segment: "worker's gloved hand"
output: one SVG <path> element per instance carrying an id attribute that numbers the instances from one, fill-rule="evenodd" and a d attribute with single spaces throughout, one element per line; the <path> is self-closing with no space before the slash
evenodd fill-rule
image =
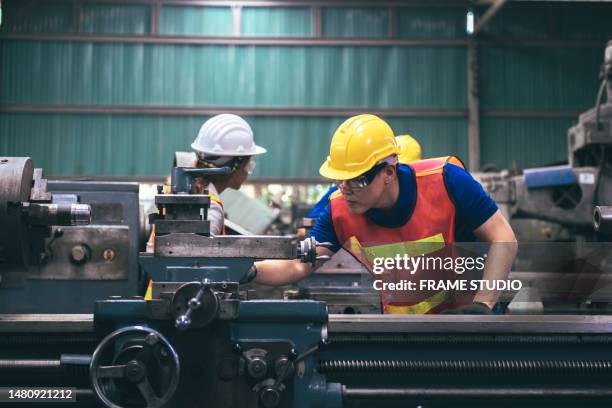
<path id="1" fill-rule="evenodd" d="M 457 314 L 478 315 L 490 315 L 492 312 L 490 308 L 486 304 L 479 302 L 475 302 L 468 305 L 461 306 L 457 308 L 443 311 L 442 314 Z"/>

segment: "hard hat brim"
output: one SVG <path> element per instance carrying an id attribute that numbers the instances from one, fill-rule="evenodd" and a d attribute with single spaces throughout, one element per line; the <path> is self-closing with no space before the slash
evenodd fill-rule
<path id="1" fill-rule="evenodd" d="M 357 177 L 364 173 L 364 170 L 356 171 L 350 171 L 340 170 L 334 169 L 329 166 L 328 161 L 326 161 L 320 166 L 319 172 L 322 176 L 328 179 L 335 180 L 349 180 Z"/>
<path id="2" fill-rule="evenodd" d="M 257 155 L 262 154 L 267 152 L 267 149 L 264 148 L 260 146 L 256 145 L 255 148 L 255 152 L 251 155 Z"/>
<path id="3" fill-rule="evenodd" d="M 237 152 L 233 151 L 227 152 L 221 152 L 198 148 L 195 142 L 191 144 L 191 148 L 198 153 L 202 153 L 206 155 L 223 156 L 234 157 L 259 155 L 267 152 L 267 149 L 260 146 L 256 145 L 254 151 L 248 152 Z"/>

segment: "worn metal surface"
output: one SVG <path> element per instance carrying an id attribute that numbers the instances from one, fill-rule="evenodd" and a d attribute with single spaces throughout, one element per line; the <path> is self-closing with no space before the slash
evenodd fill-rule
<path id="1" fill-rule="evenodd" d="M 0 271 L 15 267 L 21 268 L 29 266 L 29 253 L 27 224 L 21 216 L 21 203 L 29 201 L 33 174 L 33 166 L 30 157 L 0 157 L 0 224 L 3 228 L 0 228 Z"/>
<path id="2" fill-rule="evenodd" d="M 50 180 L 48 184 L 49 191 L 58 196 L 73 195 L 78 194 L 81 202 L 92 205 L 94 214 L 92 226 L 84 228 L 66 227 L 64 237 L 60 237 L 53 242 L 51 248 L 58 251 L 59 265 L 53 265 L 55 261 L 51 258 L 43 267 L 43 276 L 39 275 L 39 268 L 32 268 L 21 288 L 3 289 L 0 298 L 0 312 L 17 313 L 84 313 L 93 311 L 95 300 L 104 299 L 111 295 L 133 295 L 139 293 L 144 284 L 142 275 L 138 272 L 138 254 L 141 225 L 139 219 L 138 183 L 54 181 Z M 90 242 L 100 243 L 101 247 L 90 246 Z M 70 245 L 63 245 L 63 239 L 71 241 Z M 72 229 L 78 231 L 79 236 L 73 235 Z M 76 262 L 68 260 L 72 255 Z M 82 267 L 78 265 L 85 261 Z"/>
<path id="3" fill-rule="evenodd" d="M 191 234 L 172 234 L 155 238 L 156 257 L 225 258 L 270 259 L 295 259 L 297 255 L 297 249 L 296 244 L 291 237 L 279 236 L 219 236 L 214 238 Z"/>
<path id="4" fill-rule="evenodd" d="M 128 258 L 129 258 L 129 226 L 92 225 L 77 227 L 63 227 L 63 236 L 55 241 L 49 248 L 52 252 L 52 256 L 47 263 L 41 266 L 38 274 L 31 276 L 30 279 L 60 280 L 87 280 L 94 281 L 117 280 L 128 280 L 128 274 L 136 272 L 130 270 Z M 81 262 L 75 259 L 73 248 L 84 247 L 87 253 L 86 258 Z"/>
<path id="5" fill-rule="evenodd" d="M 210 221 L 206 220 L 184 220 L 174 221 L 162 220 L 155 222 L 155 230 L 157 235 L 160 236 L 165 234 L 178 233 L 189 233 L 206 235 L 210 235 Z"/>

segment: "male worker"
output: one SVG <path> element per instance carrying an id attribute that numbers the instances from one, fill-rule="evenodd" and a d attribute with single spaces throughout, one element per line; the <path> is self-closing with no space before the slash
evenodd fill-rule
<path id="1" fill-rule="evenodd" d="M 406 164 L 421 160 L 422 156 L 422 150 L 420 145 L 417 140 L 410 135 L 406 134 L 397 136 L 396 139 L 399 151 L 398 158 L 399 163 Z M 339 188 L 335 183 L 326 192 L 307 215 L 306 218 L 316 219 L 323 210 L 327 207 L 330 195 Z"/>
<path id="2" fill-rule="evenodd" d="M 321 175 L 336 181 L 340 190 L 331 196 L 327 207 L 320 215 L 310 234 L 319 242 L 331 242 L 330 248 L 317 247 L 317 255 L 330 255 L 343 247 L 371 269 L 374 255 L 394 256 L 409 253 L 415 243 L 432 245 L 438 254 L 452 254 L 451 244 L 477 239 L 491 243 L 506 243 L 491 247 L 484 265 L 484 280 L 502 280 L 506 278 L 516 252 L 516 241 L 513 231 L 494 203 L 478 183 L 462 167 L 460 161 L 453 157 L 423 160 L 409 165 L 398 164 L 399 149 L 392 130 L 386 122 L 374 115 L 359 115 L 349 119 L 339 126 L 332 139 L 329 156 L 320 169 Z M 494 290 L 481 290 L 469 296 L 467 304 L 465 297 L 455 300 L 455 293 L 430 288 L 418 293 L 405 291 L 383 290 L 381 294 L 384 312 L 401 314 L 454 312 L 469 313 L 488 313 L 500 294 Z M 256 280 L 262 284 L 281 285 L 297 281 L 312 272 L 313 266 L 297 261 L 263 261 L 256 264 Z M 429 271 L 418 269 L 411 274 L 401 270 L 388 271 L 391 278 L 405 277 L 409 279 L 438 276 L 445 271 Z"/>
<path id="3" fill-rule="evenodd" d="M 223 205 L 219 196 L 226 188 L 239 189 L 255 166 L 254 156 L 265 153 L 266 149 L 255 144 L 252 129 L 246 121 L 239 116 L 231 114 L 220 114 L 209 119 L 202 125 L 196 138 L 191 146 L 197 155 L 196 168 L 215 168 L 230 167 L 231 173 L 227 175 L 217 175 L 198 178 L 196 187 L 200 193 L 206 188 L 211 198 L 211 204 L 208 213 L 211 235 L 225 234 Z"/>

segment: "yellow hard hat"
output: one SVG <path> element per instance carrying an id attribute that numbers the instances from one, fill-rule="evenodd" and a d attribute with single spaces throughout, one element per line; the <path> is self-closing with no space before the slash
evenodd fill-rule
<path id="1" fill-rule="evenodd" d="M 421 160 L 422 158 L 422 150 L 420 145 L 417 140 L 410 135 L 406 134 L 407 135 L 400 135 L 396 137 L 400 152 L 398 156 L 399 162 L 405 164 Z"/>
<path id="2" fill-rule="evenodd" d="M 357 177 L 369 170 L 381 160 L 392 155 L 399 155 L 399 149 L 391 127 L 383 120 L 375 115 L 363 114 L 348 119 L 338 127 L 333 136 L 330 147 L 330 153 L 327 159 L 320 168 L 319 172 L 324 177 L 336 180 L 347 180 Z"/>

